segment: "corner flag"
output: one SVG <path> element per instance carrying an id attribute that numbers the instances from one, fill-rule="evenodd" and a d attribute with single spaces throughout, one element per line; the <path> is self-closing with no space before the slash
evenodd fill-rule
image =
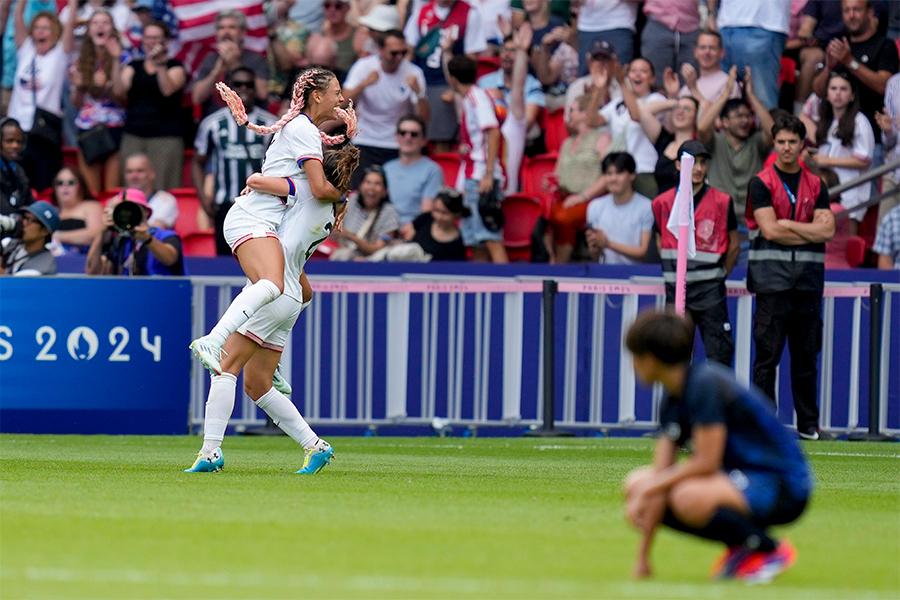
<path id="1" fill-rule="evenodd" d="M 680 178 L 674 204 L 667 223 L 666 228 L 678 239 L 677 252 L 675 294 L 675 304 L 676 314 L 685 315 L 686 293 L 686 281 L 687 259 L 695 257 L 696 253 L 693 199 L 692 171 L 694 163 L 694 156 L 683 152 L 680 158 Z"/>

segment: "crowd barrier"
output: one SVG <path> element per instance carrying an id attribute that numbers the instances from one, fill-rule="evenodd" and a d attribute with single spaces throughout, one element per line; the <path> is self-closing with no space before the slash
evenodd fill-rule
<path id="1" fill-rule="evenodd" d="M 310 421 L 324 425 L 432 425 L 536 427 L 542 421 L 545 381 L 543 338 L 542 277 L 450 279 L 422 273 L 393 277 L 317 276 L 311 281 L 317 297 L 301 317 L 282 359 L 283 372 L 293 382 L 295 403 Z M 646 390 L 636 384 L 629 355 L 622 344 L 623 334 L 641 309 L 664 305 L 662 282 L 556 278 L 558 289 L 554 304 L 552 393 L 557 425 L 572 429 L 650 428 L 655 426 L 660 389 Z M 821 428 L 836 432 L 856 432 L 868 426 L 869 358 L 869 285 L 828 283 L 823 308 L 823 349 L 820 359 Z M 878 348 L 878 428 L 891 434 L 900 431 L 900 373 L 890 357 L 900 356 L 900 339 L 891 323 L 897 320 L 899 285 L 887 284 L 881 309 L 884 335 Z M 225 308 L 244 281 L 233 277 L 194 277 L 194 335 L 200 335 Z M 729 303 L 736 343 L 735 370 L 742 381 L 749 382 L 753 356 L 752 327 L 753 298 L 741 284 L 729 282 Z M 192 372 L 191 426 L 201 428 L 208 377 L 196 362 Z M 264 425 L 263 415 L 246 396 L 238 405 L 232 423 L 242 428 Z M 789 378 L 779 376 L 780 417 L 788 426 L 794 422 Z M 789 372 L 787 355 L 778 372 Z"/>
<path id="2" fill-rule="evenodd" d="M 545 396 L 554 398 L 554 416 L 558 426 L 571 429 L 649 428 L 655 424 L 659 392 L 637 385 L 621 338 L 638 311 L 663 304 L 660 280 L 562 276 L 576 271 L 533 270 L 534 275 L 498 275 L 488 268 L 460 266 L 471 275 L 402 272 L 400 267 L 350 266 L 356 274 L 312 275 L 316 298 L 300 319 L 281 362 L 295 389 L 293 400 L 313 424 L 359 426 L 447 424 L 472 427 L 505 426 L 522 429 L 542 424 Z M 244 283 L 234 275 L 165 279 L 60 277 L 50 278 L 0 278 L 0 431 L 38 433 L 180 433 L 201 428 L 209 377 L 187 351 L 189 340 L 206 332 Z M 885 283 L 880 309 L 883 337 L 870 339 L 870 284 L 829 282 L 823 308 L 823 349 L 820 360 L 820 400 L 823 428 L 839 432 L 857 432 L 868 426 L 870 388 L 877 392 L 877 427 L 889 433 L 900 433 L 900 347 L 898 283 Z M 749 382 L 753 353 L 751 334 L 753 299 L 738 282 L 729 282 L 729 306 L 736 337 L 736 373 Z M 263 415 L 247 397 L 236 404 L 233 424 L 243 428 L 264 425 Z M 788 377 L 779 377 L 780 416 L 787 425 L 793 421 Z M 545 324 L 544 280 L 558 283 L 551 301 L 554 317 Z M 868 362 L 875 355 L 881 373 Z M 545 328 L 552 343 L 544 346 Z"/>

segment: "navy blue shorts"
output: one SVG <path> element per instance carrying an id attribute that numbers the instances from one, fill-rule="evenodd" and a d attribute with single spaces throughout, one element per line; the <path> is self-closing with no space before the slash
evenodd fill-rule
<path id="1" fill-rule="evenodd" d="M 796 492 L 777 474 L 765 472 L 734 469 L 726 473 L 732 482 L 744 496 L 750 509 L 752 519 L 757 525 L 766 526 L 785 524 L 796 520 L 804 511 L 809 498 L 809 494 Z"/>

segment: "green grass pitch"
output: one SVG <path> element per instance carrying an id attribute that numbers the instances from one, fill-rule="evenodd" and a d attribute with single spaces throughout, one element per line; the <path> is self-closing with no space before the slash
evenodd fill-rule
<path id="1" fill-rule="evenodd" d="M 623 523 L 620 483 L 628 470 L 650 460 L 650 439 L 581 439 L 334 438 L 337 460 L 317 477 L 294 476 L 303 456 L 288 438 L 228 438 L 225 445 L 226 470 L 217 474 L 185 474 L 199 443 L 196 437 L 0 436 L 0 598 L 540 598 L 900 598 L 900 446 L 885 444 L 816 443 L 805 446 L 819 482 L 811 508 L 800 522 L 784 531 L 799 549 L 798 564 L 768 587 L 708 581 L 708 569 L 720 548 L 665 532 L 656 539 L 655 578 L 641 583 L 628 578 L 638 537 Z"/>

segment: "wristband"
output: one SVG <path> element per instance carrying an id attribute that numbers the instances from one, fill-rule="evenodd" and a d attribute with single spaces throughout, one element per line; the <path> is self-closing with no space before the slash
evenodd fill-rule
<path id="1" fill-rule="evenodd" d="M 290 177 L 284 177 L 288 184 L 289 188 L 288 196 L 294 196 L 296 193 L 296 188 L 294 183 Z"/>

